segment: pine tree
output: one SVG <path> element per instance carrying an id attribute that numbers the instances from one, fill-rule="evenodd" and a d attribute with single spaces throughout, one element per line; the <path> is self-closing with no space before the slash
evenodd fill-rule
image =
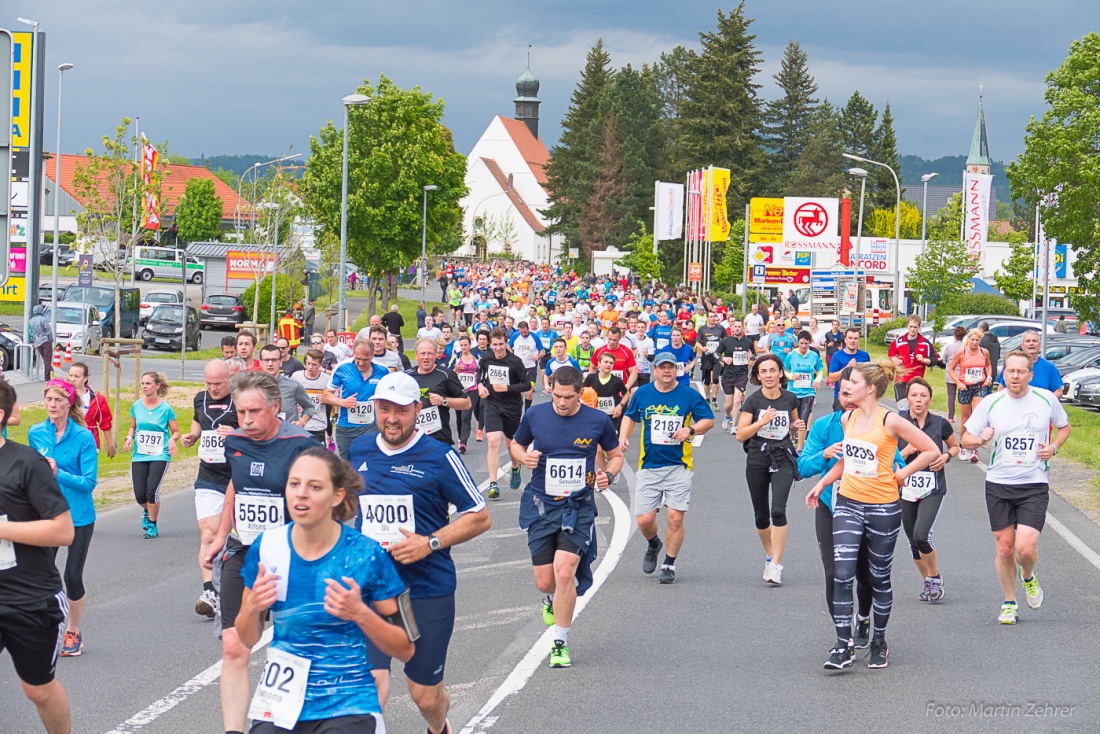
<path id="1" fill-rule="evenodd" d="M 659 100 L 649 69 L 644 69 L 640 72 L 628 65 L 617 72 L 607 95 L 607 111 L 614 115 L 614 133 L 618 155 L 622 165 L 621 176 L 624 186 L 624 195 L 611 209 L 617 220 L 604 237 L 605 244 L 623 249 L 634 232 L 637 221 L 652 221 L 650 209 L 653 204 L 653 183 L 657 177 L 659 160 L 662 156 L 662 141 L 660 122 Z"/>
<path id="2" fill-rule="evenodd" d="M 770 152 L 769 181 L 765 190 L 774 195 L 784 191 L 787 181 L 792 174 L 803 151 L 809 140 L 809 129 L 819 102 L 814 96 L 818 88 L 808 69 L 807 56 L 798 43 L 792 39 L 788 42 L 779 72 L 773 77 L 783 93 L 781 97 L 768 103 L 765 110 L 763 130 L 766 144 Z"/>
<path id="3" fill-rule="evenodd" d="M 898 176 L 899 184 L 902 177 L 901 165 L 897 151 L 896 138 L 893 127 L 893 119 L 888 102 L 884 109 L 880 123 L 874 134 L 874 144 L 872 153 L 868 158 L 889 165 Z M 895 209 L 898 196 L 904 194 L 904 187 L 899 194 L 893 177 L 887 169 L 880 166 L 874 166 L 869 170 L 868 191 L 871 209 Z"/>
<path id="4" fill-rule="evenodd" d="M 849 99 L 846 105 L 840 112 L 840 129 L 842 133 L 845 152 L 873 159 L 876 152 L 875 137 L 875 128 L 878 115 L 873 105 L 856 90 Z"/>
<path id="5" fill-rule="evenodd" d="M 589 261 L 592 251 L 604 249 L 607 245 L 605 238 L 621 219 L 620 207 L 626 191 L 622 175 L 623 162 L 619 154 L 614 114 L 609 112 L 603 115 L 603 133 L 597 173 L 592 186 L 591 194 L 581 204 L 577 227 L 582 260 Z"/>
<path id="6" fill-rule="evenodd" d="M 605 95 L 614 77 L 611 60 L 600 39 L 588 53 L 581 79 L 573 93 L 570 106 L 562 122 L 562 130 L 559 142 L 550 152 L 551 156 L 546 168 L 551 205 L 544 213 L 554 223 L 547 232 L 562 234 L 568 243 L 580 242 L 578 224 L 585 202 L 589 199 L 600 164 L 599 159 L 603 131 L 602 116 Z"/>
<path id="7" fill-rule="evenodd" d="M 718 10 L 716 32 L 700 33 L 701 53 L 693 60 L 688 97 L 682 115 L 684 163 L 691 168 L 713 165 L 731 169 L 731 180 L 728 196 L 728 211 L 740 211 L 750 197 L 758 193 L 766 158 L 759 136 L 762 119 L 762 107 L 758 94 L 759 86 L 754 79 L 761 63 L 761 54 L 753 44 L 756 36 L 748 31 L 753 20 L 745 17 L 743 1 L 728 14 Z"/>
<path id="8" fill-rule="evenodd" d="M 663 143 L 662 158 L 659 162 L 658 179 L 668 181 L 683 181 L 687 172 L 682 145 L 682 117 L 687 98 L 692 70 L 697 58 L 695 51 L 677 45 L 671 52 L 661 54 L 660 61 L 652 66 L 652 76 L 660 106 L 660 132 Z"/>
<path id="9" fill-rule="evenodd" d="M 791 196 L 839 196 L 846 186 L 843 138 L 839 126 L 839 118 L 833 105 L 826 98 L 818 107 L 808 125 L 807 134 L 808 141 L 797 160 L 781 194 Z"/>

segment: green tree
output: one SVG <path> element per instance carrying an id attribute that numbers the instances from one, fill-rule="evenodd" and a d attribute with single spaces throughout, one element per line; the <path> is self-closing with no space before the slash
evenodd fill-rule
<path id="1" fill-rule="evenodd" d="M 615 127 L 616 117 L 609 113 L 603 117 L 604 130 L 597 175 L 594 181 L 591 194 L 582 206 L 578 226 L 581 259 L 590 260 L 592 251 L 605 248 L 609 243 L 606 238 L 621 218 L 621 203 L 627 189 L 622 176 L 623 161 L 619 150 Z"/>
<path id="2" fill-rule="evenodd" d="M 1077 256 L 1074 270 L 1083 293 L 1072 300 L 1081 319 L 1100 320 L 1100 224 L 1100 151 L 1096 148 L 1100 135 L 1100 117 L 1097 113 L 1096 97 L 1100 84 L 1100 35 L 1092 32 L 1071 44 L 1067 58 L 1060 67 L 1047 75 L 1045 101 L 1049 107 L 1040 121 L 1032 118 L 1027 127 L 1024 153 L 1007 168 L 1013 196 L 1035 206 L 1038 191 L 1045 199 L 1040 215 L 1046 235 L 1071 244 Z"/>
<path id="3" fill-rule="evenodd" d="M 438 188 L 428 195 L 428 242 L 433 249 L 462 216 L 457 201 L 467 193 L 465 184 L 466 158 L 455 150 L 451 131 L 441 124 L 445 104 L 419 89 L 403 90 L 383 75 L 375 88 L 366 79 L 357 91 L 372 98 L 369 104 L 350 107 L 347 242 L 348 256 L 369 279 L 368 314 L 376 312 L 375 286 L 384 276 L 419 258 L 421 244 L 423 185 L 432 184 Z M 306 204 L 315 221 L 325 228 L 340 230 L 343 132 L 329 121 L 310 142 L 310 156 L 300 184 Z"/>
<path id="4" fill-rule="evenodd" d="M 897 228 L 896 208 L 892 206 L 888 209 L 877 209 L 871 212 L 867 220 L 865 227 L 873 236 L 878 237 L 894 238 Z M 900 235 L 902 239 L 920 239 L 922 221 L 920 211 L 915 205 L 903 200 L 901 204 Z"/>
<path id="5" fill-rule="evenodd" d="M 1026 234 L 1013 232 L 1008 235 L 1011 249 L 1010 257 L 1002 263 L 1002 267 L 995 272 L 994 279 L 996 286 L 1005 296 L 1014 301 L 1031 301 L 1033 290 L 1035 264 L 1034 245 L 1027 242 Z"/>
<path id="6" fill-rule="evenodd" d="M 179 241 L 190 242 L 217 240 L 220 234 L 223 209 L 223 200 L 217 196 L 214 182 L 209 179 L 194 178 L 189 180 L 176 208 L 175 219 Z"/>
<path id="7" fill-rule="evenodd" d="M 660 261 L 653 253 L 653 239 L 643 221 L 637 221 L 637 229 L 631 236 L 625 246 L 630 254 L 616 260 L 615 264 L 629 270 L 635 274 L 643 281 L 660 281 L 662 270 Z"/>
<path id="8" fill-rule="evenodd" d="M 668 181 L 682 181 L 687 168 L 682 147 L 682 116 L 688 97 L 692 69 L 697 57 L 695 51 L 677 45 L 671 52 L 662 52 L 660 59 L 652 68 L 652 75 L 660 106 L 660 133 L 663 143 L 658 178 Z"/>
<path id="9" fill-rule="evenodd" d="M 856 90 L 839 113 L 841 134 L 845 151 L 853 154 L 872 159 L 877 152 L 875 130 L 878 114 L 873 104 L 865 98 Z"/>
<path id="10" fill-rule="evenodd" d="M 781 193 L 792 196 L 839 196 L 846 187 L 843 137 L 840 130 L 837 112 L 826 98 L 818 107 L 809 123 L 807 143 L 803 149 Z"/>
<path id="11" fill-rule="evenodd" d="M 773 76 L 783 95 L 768 103 L 765 109 L 763 130 L 766 144 L 771 151 L 769 171 L 771 179 L 766 190 L 774 195 L 782 195 L 810 139 L 810 130 L 819 102 L 814 96 L 819 88 L 809 72 L 807 56 L 798 42 L 792 39 L 786 47 L 779 72 Z"/>
<path id="12" fill-rule="evenodd" d="M 929 239 L 956 240 L 962 238 L 962 200 L 961 193 L 957 193 L 949 197 L 947 204 L 933 216 L 929 218 L 927 232 Z"/>
<path id="13" fill-rule="evenodd" d="M 682 118 L 684 161 L 688 167 L 720 166 L 730 169 L 730 186 L 727 196 L 728 206 L 731 211 L 740 211 L 751 197 L 757 193 L 766 163 L 766 156 L 759 137 L 762 120 L 762 105 L 758 95 L 759 85 L 753 82 L 761 64 L 761 54 L 754 45 L 756 36 L 748 32 L 753 19 L 745 18 L 745 3 L 741 3 L 728 14 L 717 11 L 717 29 L 712 32 L 700 33 L 701 51 L 693 61 L 688 98 L 684 105 Z"/>
<path id="14" fill-rule="evenodd" d="M 964 242 L 957 240 L 934 239 L 929 241 L 925 252 L 918 256 L 913 267 L 909 269 L 906 278 L 907 285 L 915 301 L 933 307 L 952 295 L 971 292 L 972 286 L 971 279 L 979 273 L 981 268 L 979 261 L 971 257 Z M 937 330 L 943 327 L 938 325 Z"/>
<path id="15" fill-rule="evenodd" d="M 605 95 L 614 77 L 610 57 L 600 38 L 587 55 L 585 68 L 573 93 L 570 106 L 562 120 L 559 141 L 551 150 L 550 160 L 545 168 L 551 204 L 544 213 L 554 224 L 547 229 L 549 234 L 563 234 L 568 243 L 581 243 L 579 224 L 585 204 L 591 195 L 597 174 L 604 131 L 602 119 Z"/>

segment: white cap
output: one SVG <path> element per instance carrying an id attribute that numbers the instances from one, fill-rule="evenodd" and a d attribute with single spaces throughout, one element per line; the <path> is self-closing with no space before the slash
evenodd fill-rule
<path id="1" fill-rule="evenodd" d="M 421 401 L 420 387 L 414 378 L 402 372 L 394 372 L 384 376 L 378 383 L 373 396 L 373 400 L 384 400 L 400 405 L 409 405 Z"/>

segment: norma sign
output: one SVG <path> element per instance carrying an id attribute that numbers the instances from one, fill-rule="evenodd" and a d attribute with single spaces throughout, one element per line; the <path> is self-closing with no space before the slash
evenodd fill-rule
<path id="1" fill-rule="evenodd" d="M 688 276 L 688 280 L 691 282 L 702 282 L 702 263 L 694 262 L 689 263 Z"/>
<path id="2" fill-rule="evenodd" d="M 269 252 L 231 250 L 226 253 L 226 277 L 230 279 L 242 279 L 253 280 L 271 271 L 271 264 L 273 260 L 273 254 Z"/>
<path id="3" fill-rule="evenodd" d="M 815 250 L 836 251 L 839 244 L 837 217 L 839 202 L 838 198 L 820 198 L 786 197 L 784 201 L 783 218 L 783 239 L 786 247 L 793 250 Z"/>
<path id="4" fill-rule="evenodd" d="M 767 267 L 764 280 L 765 284 L 794 285 L 805 285 L 810 283 L 810 268 Z"/>
<path id="5" fill-rule="evenodd" d="M 750 214 L 749 229 L 750 233 L 779 235 L 783 234 L 783 222 L 784 202 L 783 198 L 751 198 L 750 203 Z M 756 240 L 760 241 L 770 241 L 768 240 Z"/>

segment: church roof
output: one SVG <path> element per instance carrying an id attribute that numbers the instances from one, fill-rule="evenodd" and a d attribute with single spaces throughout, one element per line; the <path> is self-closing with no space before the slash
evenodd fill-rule
<path id="1" fill-rule="evenodd" d="M 515 189 L 509 176 L 503 172 L 498 163 L 493 159 L 481 157 L 480 159 L 492 175 L 503 191 L 507 192 L 507 196 L 516 210 L 528 225 L 537 233 L 541 233 L 545 228 L 531 209 Z M 526 131 L 526 126 L 520 124 Z"/>
<path id="2" fill-rule="evenodd" d="M 966 161 L 966 166 L 975 165 L 991 166 L 992 162 L 989 153 L 988 143 L 984 113 L 981 96 L 980 95 L 976 122 L 968 157 Z"/>
<path id="3" fill-rule="evenodd" d="M 534 75 L 530 68 L 530 62 L 528 59 L 528 66 L 516 82 L 517 98 L 513 101 L 539 101 L 537 96 L 540 86 L 540 82 Z"/>
<path id="4" fill-rule="evenodd" d="M 501 121 L 516 147 L 519 151 L 528 165 L 536 179 L 544 187 L 548 181 L 544 168 L 549 159 L 549 154 L 547 149 L 540 139 L 536 138 L 524 122 L 498 115 L 497 119 Z"/>

